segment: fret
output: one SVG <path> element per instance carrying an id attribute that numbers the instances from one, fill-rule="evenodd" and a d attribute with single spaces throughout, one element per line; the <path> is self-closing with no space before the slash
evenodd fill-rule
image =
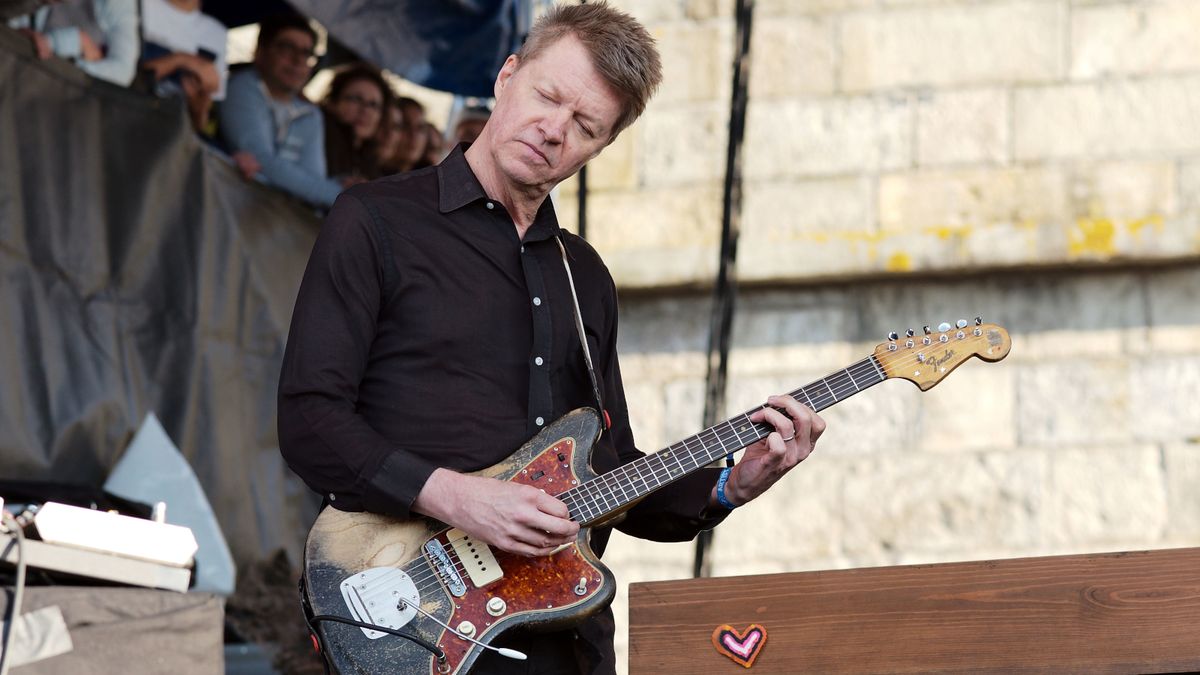
<path id="1" fill-rule="evenodd" d="M 856 393 L 861 390 L 858 385 L 849 369 L 845 369 L 844 371 L 854 387 Z"/>
<path id="2" fill-rule="evenodd" d="M 865 359 L 874 369 L 879 377 L 879 381 L 881 382 L 886 379 L 886 375 L 881 368 L 878 363 L 874 356 L 872 356 Z"/>
<path id="3" fill-rule="evenodd" d="M 807 386 L 802 390 L 806 392 L 806 397 L 809 397 L 811 410 L 819 411 L 827 407 L 833 403 L 824 403 L 822 397 L 828 397 L 829 394 L 814 392 L 810 395 L 808 391 L 809 387 L 813 387 L 825 381 L 822 380 L 818 383 L 814 383 L 811 385 Z M 816 400 L 814 402 L 812 396 L 816 396 Z"/>
<path id="4" fill-rule="evenodd" d="M 801 387 L 798 391 L 803 394 L 807 403 L 808 407 L 814 411 L 818 409 L 814 404 L 806 390 L 806 387 Z"/>
<path id="5" fill-rule="evenodd" d="M 821 379 L 821 381 L 826 387 L 829 391 L 835 403 L 839 399 L 831 386 L 829 382 L 829 377 Z"/>

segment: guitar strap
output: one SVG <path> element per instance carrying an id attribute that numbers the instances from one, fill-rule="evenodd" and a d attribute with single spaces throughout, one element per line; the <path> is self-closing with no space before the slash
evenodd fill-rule
<path id="1" fill-rule="evenodd" d="M 559 246 L 571 293 L 575 323 L 577 329 L 595 400 L 604 422 L 604 429 L 611 428 L 611 421 L 608 413 L 604 405 L 598 382 L 586 337 L 579 303 L 566 249 L 561 236 L 557 235 L 555 239 Z"/>

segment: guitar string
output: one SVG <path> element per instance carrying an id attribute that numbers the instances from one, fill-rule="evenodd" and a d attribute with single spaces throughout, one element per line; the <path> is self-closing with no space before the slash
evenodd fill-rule
<path id="1" fill-rule="evenodd" d="M 732 423 L 740 417 L 744 419 L 761 408 L 755 408 L 709 428 L 667 448 L 625 465 L 561 494 L 560 499 L 578 496 L 582 501 L 591 503 L 581 504 L 591 511 L 601 499 L 609 511 L 623 505 L 619 496 L 617 503 L 610 505 L 608 499 L 602 498 L 600 488 L 608 487 L 611 494 L 613 487 L 618 487 L 616 479 L 621 478 L 628 482 L 632 473 L 650 465 L 648 459 L 669 455 L 683 471 L 677 475 L 666 465 L 666 457 L 661 460 L 662 468 L 666 470 L 668 480 L 675 480 L 727 453 L 724 441 L 736 439 L 741 444 L 743 434 L 732 428 Z M 869 382 L 868 387 L 888 379 L 878 357 L 873 354 L 850 366 L 789 393 L 794 399 L 799 400 L 801 394 L 812 406 L 814 399 L 819 402 L 827 398 L 832 398 L 828 405 L 822 405 L 816 409 L 823 409 L 860 391 L 864 388 L 859 386 L 855 375 L 879 378 Z M 722 450 L 709 459 L 698 464 L 694 463 L 695 450 L 688 443 L 699 442 L 701 451 L 708 453 L 709 449 L 705 441 L 715 439 L 722 446 Z M 892 360 L 891 365 L 898 368 L 905 368 L 924 363 L 916 357 L 919 352 Z M 945 343 L 937 341 L 927 345 L 915 345 L 909 349 L 923 348 L 963 341 L 981 337 L 972 335 L 961 338 L 951 338 Z M 678 456 L 680 450 L 685 450 L 690 455 L 683 458 L 694 461 L 691 467 L 683 467 Z M 806 390 L 822 385 L 827 388 L 828 394 L 816 391 L 811 397 Z M 844 374 L 849 375 L 837 384 L 836 392 L 829 381 Z M 739 449 L 769 435 L 768 431 L 734 449 Z M 757 430 L 768 430 L 769 426 L 762 423 L 753 423 Z M 657 469 L 651 469 L 651 477 L 661 479 Z M 594 485 L 602 478 L 610 479 L 603 485 Z M 606 515 L 606 511 L 602 506 L 596 516 Z M 652 489 L 662 487 L 661 483 Z M 642 496 L 635 494 L 634 499 Z M 624 498 L 629 499 L 627 493 Z"/>
<path id="2" fill-rule="evenodd" d="M 557 498 L 575 501 L 574 496 L 592 500 L 600 494 L 599 487 L 608 487 L 610 494 L 615 494 L 614 488 L 619 488 L 627 500 L 633 501 L 617 479 L 622 478 L 626 484 L 632 478 L 628 474 L 639 470 L 635 465 L 650 467 L 649 460 L 660 459 L 667 480 L 676 480 L 709 463 L 727 452 L 726 440 L 738 443 L 731 452 L 739 450 L 764 438 L 775 430 L 769 425 L 761 422 L 755 423 L 749 421 L 750 415 L 765 407 L 764 405 L 734 416 L 657 452 L 608 472 L 559 494 Z M 869 382 L 866 388 L 889 379 L 877 356 L 873 354 L 849 366 L 801 387 L 787 394 L 799 402 L 799 395 L 803 394 L 811 407 L 814 400 L 821 401 L 827 396 L 833 400 L 827 404 L 813 410 L 822 410 L 863 390 L 854 374 L 878 379 Z M 413 574 L 414 583 L 420 590 L 430 581 L 434 581 L 433 590 L 439 589 L 441 585 L 440 574 L 426 561 L 427 568 L 419 579 Z M 712 446 L 705 443 L 705 434 L 717 441 L 722 451 L 711 459 L 696 464 L 697 450 L 689 447 L 689 443 L 698 442 L 700 452 L 709 453 Z M 755 432 L 768 430 L 766 434 L 759 435 L 751 434 L 752 440 L 745 442 L 743 432 L 734 428 L 733 422 L 743 417 Z M 469 578 L 465 565 L 452 548 L 446 552 L 453 567 L 460 577 Z M 924 363 L 915 354 L 910 357 L 903 357 L 894 360 L 893 366 L 905 368 Z M 680 450 L 685 450 L 692 455 L 681 458 L 694 462 L 690 468 L 685 468 L 676 453 Z M 668 466 L 665 455 L 669 455 L 683 471 L 676 476 Z M 806 390 L 824 384 L 829 394 L 815 393 L 811 397 Z M 930 347 L 969 339 L 965 336 L 944 343 L 939 341 L 919 347 Z M 659 474 L 659 469 L 650 469 L 650 477 L 660 481 L 664 476 Z M 372 588 L 393 573 L 386 573 L 370 583 Z M 618 497 L 618 503 L 610 505 L 605 498 L 602 502 L 611 510 L 623 505 Z M 577 504 L 570 510 L 578 512 L 583 506 L 592 511 L 591 504 Z M 451 545 L 468 537 L 446 540 Z M 640 471 L 637 477 L 645 483 L 646 476 Z M 595 518 L 607 514 L 602 510 L 597 512 Z M 667 484 L 663 482 L 653 487 L 651 491 Z M 840 378 L 841 382 L 829 383 L 834 378 Z M 642 496 L 635 492 L 633 499 Z M 919 349 L 916 345 L 905 349 Z M 404 572 L 398 568 L 394 572 Z"/>

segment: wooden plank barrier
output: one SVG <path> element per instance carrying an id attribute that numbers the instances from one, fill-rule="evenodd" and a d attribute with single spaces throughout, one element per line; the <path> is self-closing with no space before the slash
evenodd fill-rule
<path id="1" fill-rule="evenodd" d="M 1200 671 L 1200 548 L 1181 549 L 684 580 L 630 584 L 629 674 L 687 673 L 691 675 L 747 674 L 969 672 L 1032 673 L 1155 673 Z M 710 639 L 715 629 L 725 623 L 741 633 L 754 623 L 766 628 L 767 640 L 749 670 L 718 652 Z"/>

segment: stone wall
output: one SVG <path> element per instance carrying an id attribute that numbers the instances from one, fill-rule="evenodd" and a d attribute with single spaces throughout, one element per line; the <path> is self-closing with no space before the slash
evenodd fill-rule
<path id="1" fill-rule="evenodd" d="M 830 428 L 814 456 L 762 499 L 734 513 L 715 534 L 713 574 L 723 575 L 1200 545 L 1200 162 L 1200 3 L 1192 0 L 759 0 L 756 11 L 745 160 L 746 184 L 738 276 L 747 284 L 738 304 L 727 414 L 739 412 L 863 357 L 890 331 L 980 315 L 1009 329 L 1013 353 L 999 364 L 970 361 L 927 394 L 904 382 L 886 382 L 825 412 Z M 662 45 L 667 81 L 644 117 L 590 166 L 589 238 L 601 250 L 623 290 L 621 358 L 640 447 L 652 452 L 700 429 L 710 282 L 716 271 L 734 30 L 732 0 L 626 0 L 622 4 L 645 21 Z M 607 558 L 622 582 L 690 576 L 693 544 L 651 544 L 616 535 Z M 568 183 L 559 194 L 560 219 L 574 223 L 574 188 Z M 616 604 L 620 653 L 624 655 L 625 586 Z"/>

